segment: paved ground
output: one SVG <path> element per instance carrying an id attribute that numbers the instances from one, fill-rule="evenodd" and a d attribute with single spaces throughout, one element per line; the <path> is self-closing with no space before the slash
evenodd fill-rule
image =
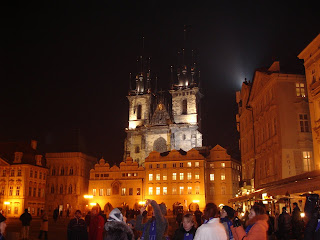
<path id="1" fill-rule="evenodd" d="M 48 238 L 49 240 L 54 239 L 63 240 L 67 240 L 67 226 L 69 222 L 69 219 L 63 218 L 64 219 L 59 219 L 56 223 L 52 220 L 54 219 L 49 219 L 49 225 Z M 7 225 L 6 232 L 6 240 L 20 240 L 21 222 L 17 219 L 11 218 L 6 220 Z M 38 237 L 40 226 L 40 219 L 33 219 L 31 223 L 30 230 L 30 240 L 34 240 L 38 239 Z M 173 217 L 169 217 L 168 219 L 169 223 L 169 236 L 171 237 L 173 233 L 177 226 Z M 43 238 L 44 240 L 44 235 Z"/>

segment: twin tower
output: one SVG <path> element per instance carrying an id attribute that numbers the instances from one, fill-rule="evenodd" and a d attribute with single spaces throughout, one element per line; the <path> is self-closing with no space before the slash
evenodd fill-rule
<path id="1" fill-rule="evenodd" d="M 128 128 L 126 128 L 126 137 L 125 142 L 124 157 L 130 156 L 140 165 L 144 165 L 145 158 L 153 151 L 164 153 L 173 149 L 187 151 L 193 148 L 202 147 L 202 135 L 199 130 L 200 122 L 200 100 L 202 96 L 199 90 L 200 72 L 197 67 L 193 54 L 188 64 L 185 56 L 184 49 L 182 49 L 176 70 L 171 67 L 171 85 L 169 91 L 157 91 L 156 86 L 152 87 L 154 81 L 151 80 L 150 60 L 144 60 L 142 56 L 139 59 L 141 68 L 135 76 L 135 87 L 130 89 L 127 97 L 129 102 L 129 115 Z"/>

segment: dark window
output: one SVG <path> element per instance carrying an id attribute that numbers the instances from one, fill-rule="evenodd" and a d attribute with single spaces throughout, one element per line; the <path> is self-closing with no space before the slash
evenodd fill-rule
<path id="1" fill-rule="evenodd" d="M 156 164 L 156 168 L 160 168 L 160 164 Z"/>
<path id="2" fill-rule="evenodd" d="M 166 168 L 166 164 L 163 164 L 163 168 Z"/>
<path id="3" fill-rule="evenodd" d="M 51 192 L 53 195 L 54 191 L 54 185 L 52 185 L 51 188 Z"/>
<path id="4" fill-rule="evenodd" d="M 139 153 L 140 151 L 140 150 L 139 146 L 136 146 L 135 151 L 135 153 Z"/>
<path id="5" fill-rule="evenodd" d="M 182 102 L 182 113 L 183 115 L 187 114 L 187 101 L 185 98 Z"/>
<path id="6" fill-rule="evenodd" d="M 141 189 L 139 188 L 137 188 L 137 195 L 140 195 L 141 191 Z"/>
<path id="7" fill-rule="evenodd" d="M 129 188 L 129 195 L 133 195 L 133 188 Z"/>
<path id="8" fill-rule="evenodd" d="M 180 163 L 180 167 L 183 167 L 183 163 Z"/>
<path id="9" fill-rule="evenodd" d="M 99 176 L 99 174 L 95 174 L 95 177 L 98 178 Z"/>
<path id="10" fill-rule="evenodd" d="M 137 110 L 137 119 L 141 119 L 142 111 L 142 106 L 140 105 L 138 105 Z"/>
<path id="11" fill-rule="evenodd" d="M 63 185 L 61 185 L 60 188 L 60 194 L 63 194 Z"/>

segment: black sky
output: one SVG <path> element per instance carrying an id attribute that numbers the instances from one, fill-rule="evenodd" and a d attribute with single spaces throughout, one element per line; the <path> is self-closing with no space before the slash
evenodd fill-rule
<path id="1" fill-rule="evenodd" d="M 162 88 L 168 88 L 170 65 L 176 64 L 176 54 L 183 43 L 183 25 L 192 25 L 190 41 L 199 50 L 203 94 L 203 133 L 205 145 L 220 144 L 236 157 L 237 135 L 235 128 L 235 116 L 236 112 L 235 95 L 245 77 L 250 80 L 256 68 L 270 65 L 273 59 L 278 59 L 284 70 L 301 72 L 303 65 L 296 57 L 319 32 L 320 27 L 319 14 L 314 5 L 305 2 L 297 3 L 285 3 L 265 1 L 213 1 L 188 3 L 184 1 L 174 1 L 170 2 L 151 0 L 149 1 L 93 1 L 83 4 L 78 1 L 11 2 L 12 6 L 1 4 L 1 18 L 2 40 L 1 49 L 0 141 L 37 139 L 41 150 L 46 151 L 73 150 L 75 135 L 80 132 L 83 149 L 97 157 L 104 156 L 109 162 L 119 162 L 122 158 L 125 134 L 124 130 L 127 126 L 128 112 L 127 94 L 129 72 L 136 73 L 136 57 L 141 54 L 142 36 L 145 36 L 145 53 L 152 58 L 152 72 L 157 75 Z"/>

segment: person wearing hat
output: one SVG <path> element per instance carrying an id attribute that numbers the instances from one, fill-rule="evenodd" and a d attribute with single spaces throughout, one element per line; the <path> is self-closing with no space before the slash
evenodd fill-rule
<path id="1" fill-rule="evenodd" d="M 226 205 L 225 206 L 224 205 L 220 211 L 220 221 L 223 225 L 226 231 L 228 240 L 232 240 L 234 239 L 233 236 L 231 229 L 232 223 L 232 221 L 234 217 L 235 211 L 230 207 Z"/>
<path id="2" fill-rule="evenodd" d="M 135 229 L 139 231 L 143 231 L 142 233 L 141 240 L 162 240 L 164 237 L 168 227 L 168 222 L 166 218 L 165 219 L 165 215 L 167 211 L 166 207 L 164 203 L 158 204 L 157 203 L 157 202 L 153 200 L 147 199 L 146 202 L 145 206 L 140 209 L 140 215 L 137 216 L 136 225 Z M 153 214 L 152 218 L 148 220 L 145 224 L 142 223 L 143 217 L 143 213 L 148 205 L 151 205 L 153 209 Z"/>
<path id="3" fill-rule="evenodd" d="M 134 235 L 132 229 L 125 223 L 125 219 L 122 214 L 120 210 L 118 208 L 114 208 L 110 213 L 107 221 L 105 224 L 106 235 L 104 239 L 107 240 L 134 240 Z"/>

